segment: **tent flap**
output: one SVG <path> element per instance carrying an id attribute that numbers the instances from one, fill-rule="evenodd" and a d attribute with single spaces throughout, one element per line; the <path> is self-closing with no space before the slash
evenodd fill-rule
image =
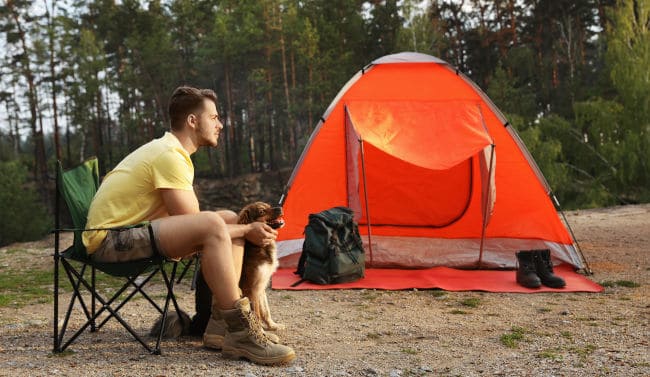
<path id="1" fill-rule="evenodd" d="M 483 125 L 482 117 L 478 103 L 467 101 L 364 101 L 354 100 L 346 104 L 350 119 L 357 133 L 363 140 L 390 155 L 421 167 L 436 170 L 448 169 L 474 155 L 492 142 Z M 464 143 L 457 143 L 461 139 Z"/>

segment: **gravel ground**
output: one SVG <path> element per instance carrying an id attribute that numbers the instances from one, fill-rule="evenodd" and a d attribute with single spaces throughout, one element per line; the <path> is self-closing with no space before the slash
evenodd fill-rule
<path id="1" fill-rule="evenodd" d="M 649 298 L 650 268 L 650 204 L 590 210 L 570 211 L 567 216 L 594 272 L 592 280 L 606 285 L 603 293 L 570 293 L 502 294 L 476 292 L 347 290 L 341 291 L 270 291 L 269 296 L 275 319 L 289 328 L 279 334 L 284 342 L 295 349 L 298 356 L 294 364 L 264 368 L 247 362 L 222 359 L 221 354 L 203 348 L 199 339 L 185 338 L 164 342 L 162 356 L 149 355 L 118 326 L 110 323 L 97 333 L 85 333 L 62 355 L 52 355 L 51 322 L 51 303 L 0 308 L 0 376 L 372 376 L 650 376 L 650 302 Z M 22 268 L 34 264 L 51 264 L 51 249 L 47 241 L 0 248 L 0 261 L 3 268 Z M 123 310 L 136 329 L 146 331 L 155 319 L 140 299 Z M 186 279 L 178 288 L 181 305 L 188 310 L 193 309 L 193 296 Z M 21 257 L 6 251 L 17 248 L 27 249 Z M 624 281 L 637 283 L 639 287 L 625 287 Z M 503 343 L 512 340 L 511 348 Z"/>

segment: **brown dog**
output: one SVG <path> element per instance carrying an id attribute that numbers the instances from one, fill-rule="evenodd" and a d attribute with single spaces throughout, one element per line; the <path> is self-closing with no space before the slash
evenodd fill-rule
<path id="1" fill-rule="evenodd" d="M 278 264 L 276 246 L 275 242 L 271 242 L 268 246 L 263 247 L 255 245 L 247 241 L 245 245 L 241 278 L 239 284 L 244 296 L 249 298 L 252 308 L 267 330 L 276 330 L 285 328 L 285 326 L 274 322 L 271 316 L 266 291 L 272 275 L 277 270 Z M 264 222 L 275 229 L 281 228 L 284 224 L 282 217 L 283 213 L 281 207 L 275 207 L 263 202 L 255 202 L 244 207 L 239 214 L 238 224 L 246 224 L 254 222 Z"/>

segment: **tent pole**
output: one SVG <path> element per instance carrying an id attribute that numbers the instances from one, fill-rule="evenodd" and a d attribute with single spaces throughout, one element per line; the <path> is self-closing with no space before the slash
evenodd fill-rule
<path id="1" fill-rule="evenodd" d="M 369 266 L 372 267 L 373 263 L 373 258 L 371 236 L 371 226 L 369 210 L 367 191 L 367 187 L 365 165 L 365 160 L 364 145 L 363 141 L 360 137 L 359 140 L 361 156 L 362 168 L 362 173 L 364 189 L 364 194 L 367 223 L 368 243 L 370 258 Z"/>
<path id="2" fill-rule="evenodd" d="M 550 191 L 549 195 L 557 210 L 561 215 L 565 224 L 567 227 L 575 244 L 578 253 L 584 264 L 584 271 L 586 275 L 593 275 L 593 272 L 590 267 L 582 251 L 573 231 L 566 217 L 564 212 L 561 207 L 559 201 L 555 195 Z"/>
<path id="3" fill-rule="evenodd" d="M 484 199 L 483 208 L 482 227 L 479 256 L 477 269 L 478 268 L 479 270 L 482 266 L 482 262 L 483 252 L 487 222 L 488 202 L 487 204 L 488 194 Z M 493 163 L 494 151 L 495 147 L 492 143 L 491 148 L 489 165 L 488 174 L 488 179 L 487 186 L 489 190 L 491 184 Z"/>

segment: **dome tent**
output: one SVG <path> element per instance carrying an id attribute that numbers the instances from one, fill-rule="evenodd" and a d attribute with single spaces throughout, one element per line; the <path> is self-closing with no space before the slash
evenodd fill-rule
<path id="1" fill-rule="evenodd" d="M 521 140 L 500 111 L 472 81 L 446 62 L 428 55 L 406 52 L 378 58 L 353 76 L 333 100 L 318 123 L 293 171 L 280 202 L 284 210 L 285 226 L 278 236 L 278 253 L 282 267 L 295 267 L 304 239 L 303 231 L 309 215 L 336 206 L 347 206 L 354 210 L 368 255 L 365 260 L 373 267 L 422 268 L 441 266 L 463 268 L 516 268 L 515 251 L 531 249 L 550 249 L 554 261 L 567 263 L 578 269 L 586 268 L 586 263 L 571 234 L 565 219 L 559 213 L 549 185 Z"/>

